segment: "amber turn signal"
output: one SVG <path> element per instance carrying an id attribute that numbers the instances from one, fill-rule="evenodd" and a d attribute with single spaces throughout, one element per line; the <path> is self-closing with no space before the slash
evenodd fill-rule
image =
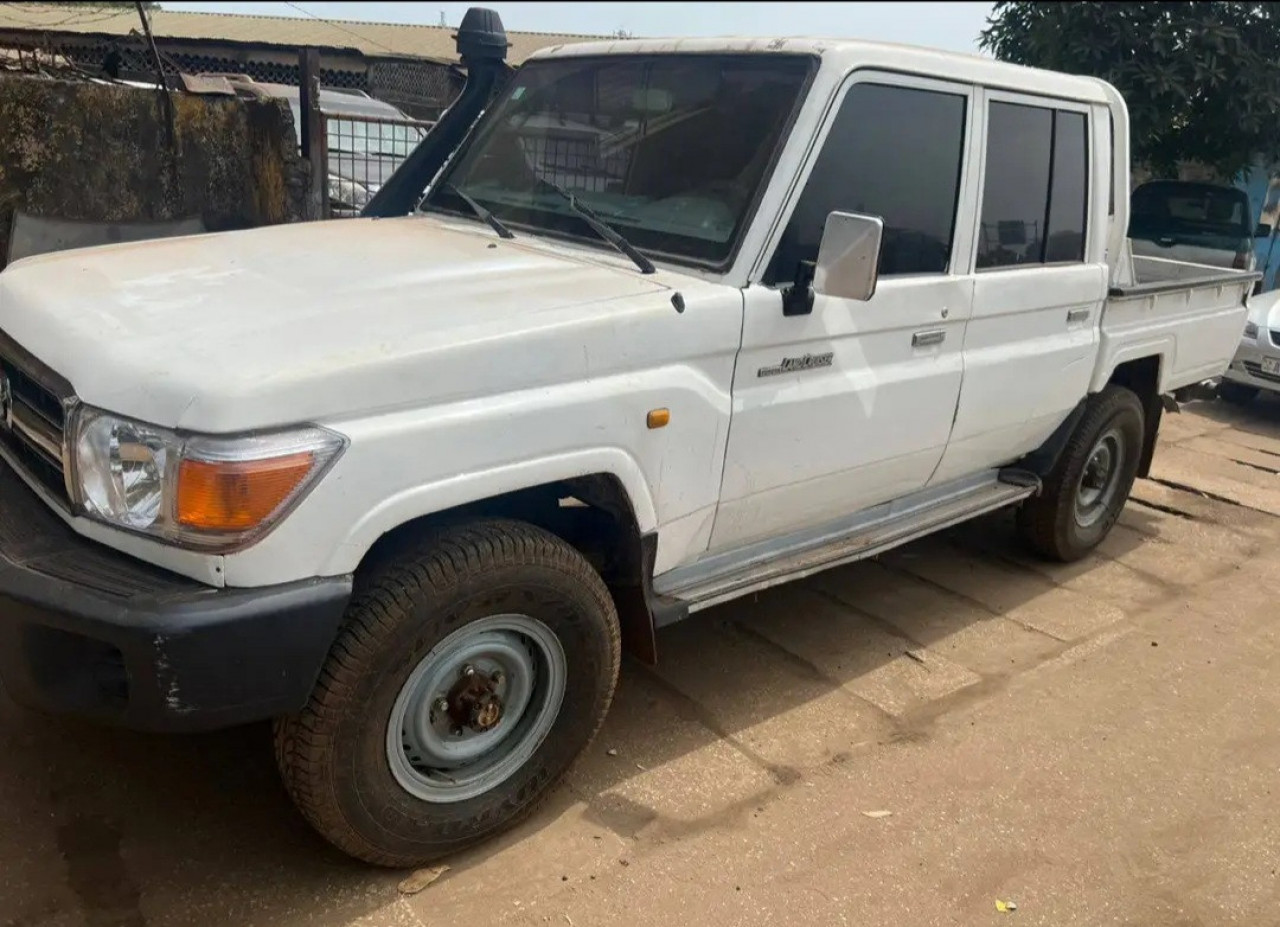
<path id="1" fill-rule="evenodd" d="M 648 429 L 655 429 L 664 427 L 670 422 L 670 411 L 666 408 L 658 408 L 648 412 L 646 420 Z"/>
<path id="2" fill-rule="evenodd" d="M 215 531 L 240 531 L 256 527 L 272 515 L 300 485 L 312 470 L 315 460 L 313 452 L 302 452 L 280 457 L 241 461 L 208 461 L 196 459 L 183 460 L 180 464 L 177 491 L 177 522 L 185 527 Z"/>

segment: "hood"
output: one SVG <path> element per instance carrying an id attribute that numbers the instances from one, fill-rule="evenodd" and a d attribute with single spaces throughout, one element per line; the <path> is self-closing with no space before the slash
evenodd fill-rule
<path id="1" fill-rule="evenodd" d="M 608 314 L 598 305 L 638 300 L 648 307 L 665 287 L 653 276 L 526 236 L 505 242 L 481 225 L 413 215 L 395 219 L 359 219 L 299 224 L 54 253 L 15 262 L 0 275 L 0 330 L 71 382 L 84 402 L 158 424 L 214 433 L 262 428 L 512 390 L 588 375 L 594 364 L 613 362 L 584 349 L 585 326 L 619 325 L 616 311 Z"/>

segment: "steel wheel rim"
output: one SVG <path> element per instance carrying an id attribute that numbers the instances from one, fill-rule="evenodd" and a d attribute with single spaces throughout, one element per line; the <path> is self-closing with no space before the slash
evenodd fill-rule
<path id="1" fill-rule="evenodd" d="M 1090 453 L 1077 486 L 1075 512 L 1077 523 L 1083 527 L 1091 527 L 1104 518 L 1116 496 L 1125 459 L 1125 452 L 1123 436 L 1118 428 L 1112 428 L 1099 437 Z"/>
<path id="2" fill-rule="evenodd" d="M 542 622 L 521 614 L 503 614 L 475 621 L 447 636 L 422 658 L 405 681 L 392 708 L 386 731 L 386 752 L 392 774 L 401 787 L 419 800 L 448 804 L 477 797 L 507 780 L 528 761 L 552 729 L 564 697 L 568 669 L 563 648 L 555 634 Z"/>

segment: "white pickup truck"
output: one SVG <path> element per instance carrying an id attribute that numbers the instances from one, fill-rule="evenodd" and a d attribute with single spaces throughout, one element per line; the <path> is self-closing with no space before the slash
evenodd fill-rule
<path id="1" fill-rule="evenodd" d="M 67 252 L 21 260 L 0 276 L 0 675 L 23 704 L 153 730 L 201 729 L 273 718 L 279 766 L 291 796 L 318 831 L 347 853 L 382 866 L 420 864 L 482 839 L 529 813 L 594 736 L 611 702 L 623 649 L 655 660 L 654 629 L 744 594 L 865 557 L 1000 507 L 1017 505 L 1021 533 L 1045 557 L 1079 559 L 1105 538 L 1150 459 L 1168 394 L 1222 374 L 1239 342 L 1254 274 L 1129 256 L 1126 244 L 1129 139 L 1125 102 L 1104 82 L 924 50 L 848 40 L 616 40 L 541 51 L 506 82 L 418 203 L 398 216 L 323 222 Z"/>

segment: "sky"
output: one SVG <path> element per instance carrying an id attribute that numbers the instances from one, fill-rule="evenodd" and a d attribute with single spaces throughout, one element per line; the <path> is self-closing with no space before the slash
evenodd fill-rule
<path id="1" fill-rule="evenodd" d="M 610 3 L 490 2 L 479 0 L 471 3 L 409 2 L 173 2 L 161 0 L 164 9 L 209 11 L 363 21 L 400 22 L 457 25 L 468 7 L 478 5 L 497 10 L 507 30 L 610 35 L 620 29 L 637 36 L 812 35 L 900 42 L 976 54 L 976 41 L 993 4 L 968 2 L 926 2 L 912 3 L 866 2 L 829 3 L 807 2 L 674 3 L 654 2 Z"/>

